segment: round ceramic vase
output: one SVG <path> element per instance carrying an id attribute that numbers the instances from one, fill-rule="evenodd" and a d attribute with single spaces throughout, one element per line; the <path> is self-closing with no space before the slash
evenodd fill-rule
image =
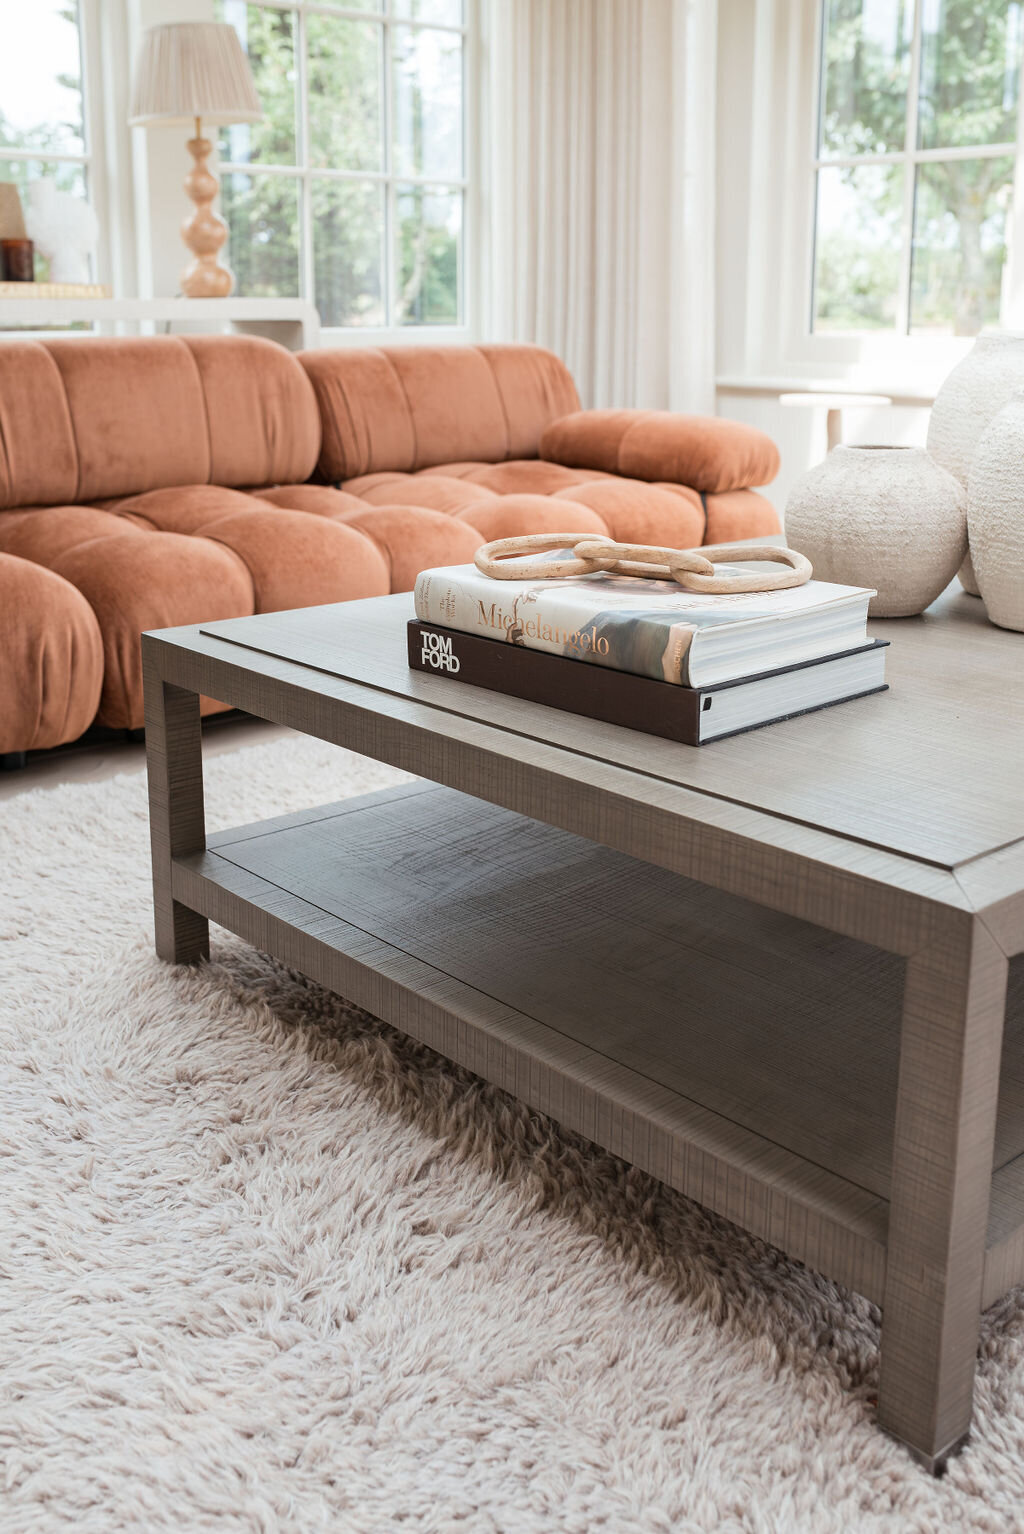
<path id="1" fill-rule="evenodd" d="M 967 547 L 966 494 L 963 485 L 920 448 L 838 446 L 795 484 L 785 511 L 786 543 L 811 559 L 816 579 L 876 588 L 869 610 L 876 618 L 918 615 L 939 595 L 960 567 Z"/>
<path id="2" fill-rule="evenodd" d="M 1024 332 L 1001 332 L 980 334 L 969 353 L 951 372 L 941 387 L 932 409 L 926 447 L 933 458 L 967 488 L 972 463 L 982 436 L 993 419 L 1024 385 Z M 972 595 L 980 594 L 972 563 L 972 556 L 969 552 L 960 571 L 961 582 Z"/>
<path id="3" fill-rule="evenodd" d="M 1024 390 L 998 413 L 980 440 L 969 478 L 968 511 L 969 533 L 978 583 L 990 620 L 998 626 L 1024 632 Z"/>

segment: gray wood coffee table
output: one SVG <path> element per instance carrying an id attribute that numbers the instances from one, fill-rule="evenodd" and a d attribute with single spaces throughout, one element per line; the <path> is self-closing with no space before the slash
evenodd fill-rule
<path id="1" fill-rule="evenodd" d="M 889 639 L 890 692 L 697 750 L 407 671 L 404 629 L 412 598 L 399 596 L 164 631 L 143 636 L 157 952 L 179 964 L 203 957 L 211 919 L 884 1308 L 878 1421 L 934 1470 L 969 1428 L 980 1311 L 1024 1278 L 1024 998 L 1013 956 L 1024 952 L 1024 638 L 988 626 L 979 601 L 949 593 L 925 618 L 871 626 Z M 199 694 L 413 772 L 430 781 L 205 837 Z"/>

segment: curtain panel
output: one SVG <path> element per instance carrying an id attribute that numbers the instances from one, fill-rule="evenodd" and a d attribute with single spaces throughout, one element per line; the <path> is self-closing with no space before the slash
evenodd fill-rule
<path id="1" fill-rule="evenodd" d="M 714 410 L 714 195 L 716 0 L 492 0 L 488 16 L 486 255 L 488 336 L 547 345 L 568 363 L 586 405 Z"/>

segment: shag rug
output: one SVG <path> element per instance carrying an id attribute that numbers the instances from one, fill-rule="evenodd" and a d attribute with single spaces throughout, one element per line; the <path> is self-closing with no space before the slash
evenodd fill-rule
<path id="1" fill-rule="evenodd" d="M 1010 1530 L 1024 1529 L 1024 1298 L 1014 1295 L 985 1318 L 973 1440 L 936 1482 L 872 1425 L 879 1325 L 877 1311 L 214 928 L 213 961 L 195 972 L 163 966 L 151 953 L 144 776 L 134 773 L 100 785 L 35 790 L 0 806 L 0 1530 L 39 1531 L 428 1531 L 432 1534 L 619 1534 Z M 216 757 L 206 766 L 212 826 L 235 824 L 395 782 L 400 775 L 313 741 L 295 739 Z"/>

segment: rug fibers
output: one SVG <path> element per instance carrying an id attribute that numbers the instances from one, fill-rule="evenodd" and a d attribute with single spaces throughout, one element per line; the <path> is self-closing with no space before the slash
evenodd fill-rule
<path id="1" fill-rule="evenodd" d="M 464 1534 L 823 1534 L 1024 1530 L 1024 1297 L 1012 1295 L 984 1319 L 974 1436 L 941 1481 L 932 1480 L 872 1424 L 879 1319 L 876 1310 L 214 928 L 212 962 L 194 971 L 159 964 L 151 950 L 144 776 L 136 772 L 104 783 L 34 790 L 0 805 L 0 1523 L 3 1534 L 182 1530 Z M 402 775 L 313 741 L 294 739 L 218 756 L 206 765 L 210 825 L 240 823 L 396 782 Z"/>

